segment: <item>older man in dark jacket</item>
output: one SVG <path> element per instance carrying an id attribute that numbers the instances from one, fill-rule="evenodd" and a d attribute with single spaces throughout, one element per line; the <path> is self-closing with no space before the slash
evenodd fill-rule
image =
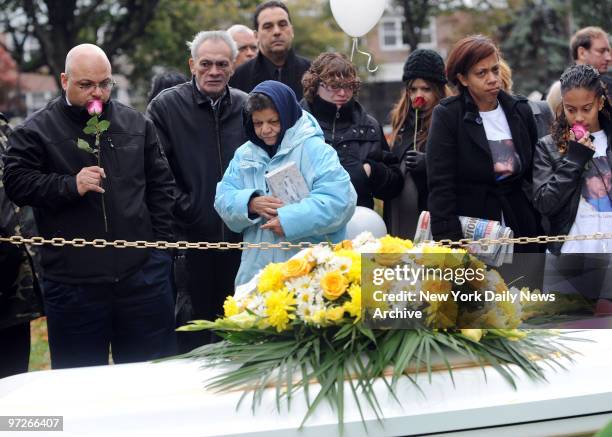
<path id="1" fill-rule="evenodd" d="M 7 194 L 17 205 L 33 205 L 38 228 L 43 237 L 52 237 L 117 240 L 172 240 L 173 178 L 151 122 L 136 111 L 109 98 L 113 84 L 110 64 L 104 52 L 98 46 L 83 44 L 72 49 L 66 57 L 66 70 L 61 77 L 64 93 L 17 127 L 9 139 L 9 148 L 5 158 L 4 182 Z M 52 366 L 56 368 L 106 364 L 110 346 L 116 363 L 148 360 L 175 353 L 175 341 L 172 291 L 170 281 L 171 257 L 167 252 L 159 250 L 44 246 L 42 251 L 44 300 L 47 315 Z M 96 139 L 82 131 L 90 118 L 86 106 L 101 111 L 98 119 L 110 122 L 110 127 Z"/>
<path id="2" fill-rule="evenodd" d="M 175 213 L 180 233 L 190 241 L 221 241 L 238 242 L 242 241 L 241 235 L 231 232 L 225 225 L 213 207 L 216 187 L 238 147 L 246 141 L 243 125 L 242 108 L 247 96 L 241 91 L 227 86 L 237 52 L 236 44 L 226 31 L 199 32 L 191 43 L 191 57 L 189 62 L 193 76 L 191 81 L 164 91 L 151 102 L 148 108 L 148 114 L 155 124 L 177 182 Z M 240 262 L 241 253 L 237 250 L 189 250 L 186 254 L 187 291 L 191 298 L 194 318 L 214 319 L 223 312 L 222 305 L 226 296 L 233 293 L 233 284 Z M 179 346 L 181 350 L 187 350 L 210 340 L 200 333 L 180 333 Z"/>

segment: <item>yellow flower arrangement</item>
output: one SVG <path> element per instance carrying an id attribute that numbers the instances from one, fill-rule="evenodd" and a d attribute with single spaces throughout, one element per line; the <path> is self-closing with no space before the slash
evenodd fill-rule
<path id="1" fill-rule="evenodd" d="M 486 266 L 462 249 L 453 249 L 426 244 L 415 247 L 410 241 L 388 236 L 376 239 L 370 236 L 361 236 L 352 241 L 345 241 L 331 247 L 323 245 L 305 249 L 286 262 L 268 264 L 253 280 L 251 292 L 241 296 L 230 296 L 223 302 L 224 318 L 218 321 L 223 326 L 243 325 L 283 332 L 301 325 L 318 328 L 357 323 L 369 318 L 377 309 L 383 311 L 407 308 L 373 298 L 373 292 L 396 293 L 400 290 L 415 292 L 426 290 L 431 295 L 444 296 L 448 299 L 421 298 L 409 308 L 423 310 L 425 326 L 438 329 L 473 328 L 486 328 L 491 326 L 510 329 L 516 328 L 521 322 L 520 302 L 517 306 L 504 300 L 480 306 L 465 307 L 450 297 L 456 284 L 450 279 L 438 277 L 424 279 L 411 283 L 388 281 L 374 286 L 373 268 L 379 267 L 392 268 L 406 262 L 418 268 L 442 267 L 456 272 L 467 267 L 486 269 Z M 479 289 L 493 290 L 499 294 L 508 288 L 497 271 L 487 270 L 482 281 L 465 282 L 461 293 L 478 293 Z M 367 253 L 367 267 L 362 271 L 362 252 Z"/>
<path id="2" fill-rule="evenodd" d="M 394 388 L 407 369 L 430 367 L 438 353 L 449 362 L 448 347 L 465 356 L 473 357 L 480 365 L 490 365 L 506 378 L 511 377 L 517 365 L 530 376 L 545 376 L 530 358 L 550 356 L 551 351 L 563 354 L 564 350 L 545 330 L 529 331 L 518 330 L 522 314 L 521 302 L 509 303 L 505 301 L 468 302 L 483 290 L 496 293 L 517 293 L 516 289 L 509 290 L 501 276 L 465 251 L 427 244 L 413 246 L 412 242 L 388 236 L 377 239 L 367 232 L 354 239 L 331 246 L 323 244 L 303 250 L 286 262 L 269 264 L 248 283 L 239 288 L 236 295 L 227 298 L 223 304 L 224 316 L 214 321 L 194 321 L 179 330 L 184 331 L 210 329 L 224 337 L 224 341 L 200 348 L 182 356 L 206 359 L 208 363 L 235 364 L 234 368 L 215 377 L 210 384 L 211 389 L 234 389 L 245 385 L 260 399 L 268 386 L 261 381 L 288 381 L 305 392 L 313 379 L 320 383 L 319 396 L 326 398 L 341 411 L 344 404 L 344 375 L 356 374 L 357 384 L 370 388 L 385 369 L 394 369 L 389 386 Z M 373 312 L 384 310 L 392 315 L 404 311 L 420 311 L 424 316 L 417 327 L 426 329 L 398 329 L 369 324 Z M 446 273 L 431 277 L 387 277 L 386 273 L 400 271 L 405 267 L 422 272 L 443 269 Z M 467 268 L 482 269 L 486 272 L 478 280 L 458 279 Z M 409 292 L 420 296 L 416 300 L 376 299 L 375 292 L 399 297 Z M 277 390 L 277 403 L 289 398 L 296 390 Z M 306 417 L 314 411 L 314 401 Z M 385 279 L 374 284 L 376 277 Z"/>

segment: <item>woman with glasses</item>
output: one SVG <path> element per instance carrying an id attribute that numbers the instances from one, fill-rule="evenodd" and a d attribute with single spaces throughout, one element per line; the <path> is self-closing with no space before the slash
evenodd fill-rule
<path id="1" fill-rule="evenodd" d="M 405 177 L 402 191 L 398 196 L 385 204 L 385 219 L 389 227 L 389 233 L 395 236 L 412 239 L 414 236 L 419 216 L 422 211 L 427 210 L 427 176 L 425 162 L 425 146 L 427 141 L 433 110 L 440 100 L 451 93 L 446 84 L 446 79 L 444 62 L 440 55 L 434 51 L 425 49 L 418 49 L 411 52 L 404 65 L 402 81 L 406 85 L 391 112 L 392 133 L 390 140 L 391 150 L 401 163 L 400 167 Z"/>
<path id="2" fill-rule="evenodd" d="M 374 207 L 374 197 L 384 200 L 394 198 L 402 188 L 403 180 L 398 161 L 390 152 L 380 124 L 371 116 L 364 109 L 353 97 L 361 85 L 355 67 L 344 55 L 336 53 L 323 53 L 314 60 L 309 69 L 303 76 L 304 98 L 300 103 L 303 108 L 314 115 L 323 130 L 326 142 L 334 148 L 338 154 L 341 163 L 348 173 L 358 196 L 357 205 L 370 208 Z"/>

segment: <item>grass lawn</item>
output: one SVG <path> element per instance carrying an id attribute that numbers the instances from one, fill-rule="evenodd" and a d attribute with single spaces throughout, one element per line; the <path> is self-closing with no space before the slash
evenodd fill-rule
<path id="1" fill-rule="evenodd" d="M 50 359 L 48 342 L 46 318 L 43 317 L 31 322 L 30 326 L 31 332 L 31 347 L 29 367 L 29 371 L 50 369 Z"/>

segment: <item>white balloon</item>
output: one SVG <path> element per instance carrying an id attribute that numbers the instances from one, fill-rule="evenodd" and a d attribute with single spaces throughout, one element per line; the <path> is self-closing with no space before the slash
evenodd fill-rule
<path id="1" fill-rule="evenodd" d="M 352 37 L 360 37 L 366 34 L 373 28 L 383 15 L 385 8 L 386 0 L 330 0 L 331 11 L 336 21 L 343 31 Z"/>
<path id="2" fill-rule="evenodd" d="M 377 238 L 387 235 L 387 229 L 385 223 L 378 213 L 371 209 L 357 205 L 353 216 L 347 224 L 347 239 L 354 239 L 356 236 L 365 231 L 369 231 Z"/>

